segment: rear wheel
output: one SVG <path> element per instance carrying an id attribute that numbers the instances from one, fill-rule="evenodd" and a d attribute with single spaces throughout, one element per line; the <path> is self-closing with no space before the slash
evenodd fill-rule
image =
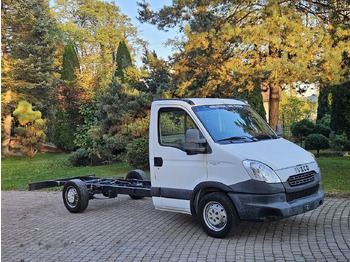
<path id="1" fill-rule="evenodd" d="M 240 221 L 238 215 L 232 202 L 230 198 L 225 193 L 221 192 L 214 192 L 206 195 L 200 200 L 198 208 L 198 215 L 199 221 L 202 227 L 207 234 L 213 237 L 220 238 L 226 237 L 228 235 L 233 235 Z"/>
<path id="2" fill-rule="evenodd" d="M 64 204 L 68 211 L 72 212 L 73 213 L 77 213 L 82 212 L 87 208 L 89 199 L 89 194 L 86 186 L 84 182 L 78 179 L 73 179 L 75 180 L 71 180 L 66 183 L 63 189 L 62 195 Z"/>
<path id="3" fill-rule="evenodd" d="M 145 172 L 143 170 L 137 169 L 138 170 L 133 170 L 128 173 L 126 177 L 126 179 L 135 180 L 148 181 L 147 176 Z M 143 196 L 139 196 L 130 194 L 129 196 L 133 199 L 141 199 L 145 198 Z"/>

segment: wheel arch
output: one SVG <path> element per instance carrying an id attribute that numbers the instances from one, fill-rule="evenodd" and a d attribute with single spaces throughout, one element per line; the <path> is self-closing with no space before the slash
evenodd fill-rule
<path id="1" fill-rule="evenodd" d="M 226 192 L 224 193 L 232 192 L 232 189 L 228 186 L 219 182 L 211 181 L 207 181 L 201 183 L 196 186 L 192 192 L 190 201 L 190 205 L 191 213 L 193 216 L 197 216 L 197 212 L 199 201 L 202 197 L 212 192 Z M 234 203 L 233 204 L 235 207 Z"/>

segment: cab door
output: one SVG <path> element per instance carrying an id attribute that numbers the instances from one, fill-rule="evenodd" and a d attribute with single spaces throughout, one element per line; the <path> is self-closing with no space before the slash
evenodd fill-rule
<path id="1" fill-rule="evenodd" d="M 163 107 L 158 110 L 157 139 L 153 138 L 153 154 L 154 158 L 151 163 L 154 173 L 154 184 L 152 180 L 152 195 L 154 199 L 158 197 L 158 201 L 153 201 L 156 208 L 161 209 L 187 213 L 190 213 L 190 199 L 192 192 L 196 185 L 207 180 L 207 154 L 196 154 L 190 155 L 186 153 L 184 149 L 185 141 L 185 134 L 187 129 L 198 129 L 198 127 L 184 108 L 178 107 Z"/>

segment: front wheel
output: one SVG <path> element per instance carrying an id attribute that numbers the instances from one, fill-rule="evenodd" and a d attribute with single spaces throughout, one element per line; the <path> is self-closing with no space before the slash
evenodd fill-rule
<path id="1" fill-rule="evenodd" d="M 64 186 L 62 194 L 64 204 L 68 211 L 72 212 L 73 213 L 77 213 L 82 212 L 87 208 L 89 199 L 89 193 L 87 188 L 84 182 L 79 179 L 75 179 L 68 181 Z"/>
<path id="2" fill-rule="evenodd" d="M 198 208 L 198 215 L 199 221 L 202 227 L 207 234 L 213 237 L 218 238 L 223 238 L 230 234 L 231 235 L 234 233 L 240 221 L 238 215 L 234 206 L 230 198 L 225 193 L 221 192 L 214 192 L 206 195 L 200 200 Z"/>

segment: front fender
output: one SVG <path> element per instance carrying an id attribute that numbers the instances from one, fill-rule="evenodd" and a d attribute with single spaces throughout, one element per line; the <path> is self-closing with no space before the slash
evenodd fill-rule
<path id="1" fill-rule="evenodd" d="M 210 192 L 218 191 L 227 192 L 227 193 L 232 192 L 232 188 L 226 185 L 219 182 L 211 181 L 207 181 L 199 184 L 194 188 L 190 197 L 190 202 L 191 214 L 194 216 L 198 215 L 197 214 L 197 207 L 200 199 L 206 194 Z"/>

